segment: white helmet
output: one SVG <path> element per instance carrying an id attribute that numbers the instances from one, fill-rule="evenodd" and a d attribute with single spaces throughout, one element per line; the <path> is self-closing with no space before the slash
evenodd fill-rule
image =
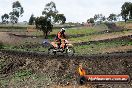
<path id="1" fill-rule="evenodd" d="M 65 28 L 61 28 L 61 31 L 65 31 Z"/>

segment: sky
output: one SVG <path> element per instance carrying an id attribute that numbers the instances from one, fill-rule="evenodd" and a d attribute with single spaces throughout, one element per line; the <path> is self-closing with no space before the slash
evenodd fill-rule
<path id="1" fill-rule="evenodd" d="M 95 14 L 102 14 L 106 16 L 107 17 L 112 13 L 119 14 L 121 11 L 121 7 L 124 3 L 125 2 L 132 2 L 132 0 L 18 0 L 20 2 L 24 9 L 24 13 L 22 17 L 19 18 L 20 23 L 21 22 L 24 21 L 28 21 L 32 13 L 35 17 L 40 16 L 42 15 L 42 11 L 44 10 L 45 5 L 51 1 L 55 2 L 57 9 L 60 12 L 58 13 L 62 13 L 66 16 L 67 22 L 86 22 L 88 18 L 94 17 Z M 4 13 L 8 13 L 12 11 L 12 3 L 16 1 L 16 0 L 0 0 L 0 18 Z M 1 18 L 0 20 L 1 22 Z"/>

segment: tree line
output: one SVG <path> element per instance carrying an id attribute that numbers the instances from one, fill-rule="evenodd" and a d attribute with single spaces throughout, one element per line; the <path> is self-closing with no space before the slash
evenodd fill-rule
<path id="1" fill-rule="evenodd" d="M 47 38 L 48 33 L 52 31 L 53 25 L 51 25 L 55 23 L 64 24 L 66 20 L 66 16 L 65 18 L 64 14 L 60 14 L 56 7 L 56 4 L 55 3 L 51 1 L 52 2 L 47 3 L 45 6 L 44 10 L 42 12 L 42 16 L 38 17 L 34 17 L 33 13 L 30 18 L 28 23 L 30 24 L 28 25 L 32 25 L 35 24 L 37 29 L 41 30 L 43 32 L 44 38 Z M 22 6 L 19 1 L 15 1 L 17 2 L 13 2 L 12 7 L 12 11 L 8 14 L 5 13 L 5 14 L 1 16 L 2 22 L 3 23 L 7 24 L 9 23 L 8 20 L 10 17 L 10 22 L 13 24 L 18 23 L 19 16 L 20 17 L 24 16 L 22 15 L 24 12 L 24 10 Z"/>
<path id="2" fill-rule="evenodd" d="M 125 22 L 130 19 L 132 19 L 132 3 L 130 2 L 125 2 L 121 7 L 121 13 L 116 15 L 116 14 L 111 13 L 113 14 L 111 14 L 107 17 L 106 17 L 101 14 L 95 14 L 95 16 L 94 17 L 87 20 L 87 22 L 94 23 L 94 21 L 98 21 L 96 20 L 102 21 L 106 21 L 104 20 L 111 21 L 118 21 L 116 20 L 120 17 L 122 17 Z M 51 18 L 53 23 L 57 23 L 64 24 L 66 20 L 66 16 L 65 18 L 64 14 L 59 14 L 57 8 L 56 10 L 56 6 L 55 3 L 51 1 L 50 3 L 47 3 L 43 11 L 42 10 L 42 15 L 45 15 L 46 18 L 51 20 Z M 20 2 L 19 1 L 15 1 L 14 3 L 13 1 L 12 7 L 12 11 L 8 14 L 6 13 L 1 16 L 2 22 L 3 23 L 8 24 L 9 22 L 8 20 L 10 19 L 10 21 L 12 24 L 18 23 L 19 16 L 20 17 L 24 16 L 22 15 L 24 12 L 24 10 Z M 34 17 L 33 13 L 30 18 L 28 23 L 30 24 L 28 25 L 31 25 L 35 23 L 35 19 L 38 17 Z"/>
<path id="3" fill-rule="evenodd" d="M 109 22 L 116 21 L 117 21 L 117 18 L 118 20 L 121 15 L 119 13 L 118 15 L 111 13 L 113 14 L 111 14 L 107 17 L 106 17 L 102 14 L 95 14 L 94 17 L 87 20 L 88 23 L 93 23 L 97 21 L 101 22 L 106 21 L 111 21 Z"/>
<path id="4" fill-rule="evenodd" d="M 36 28 L 42 31 L 43 31 L 43 35 L 45 36 L 45 40 L 47 38 L 48 34 L 48 33 L 52 31 L 53 25 L 51 24 L 57 23 L 64 24 L 66 20 L 66 16 L 65 18 L 64 14 L 59 14 L 59 12 L 56 7 L 55 3 L 51 1 L 51 2 L 46 4 L 44 10 L 42 11 L 42 15 L 44 16 L 37 17 L 35 18 L 35 22 Z"/>
<path id="5" fill-rule="evenodd" d="M 41 30 L 43 33 L 46 39 L 48 34 L 48 33 L 52 31 L 53 25 L 51 25 L 55 23 L 64 24 L 66 21 L 66 16 L 65 18 L 64 14 L 59 13 L 59 12 L 56 7 L 56 4 L 55 3 L 51 1 L 52 2 L 47 3 L 45 6 L 43 11 L 42 12 L 42 16 L 38 17 L 34 17 L 33 13 L 30 18 L 28 23 L 30 24 L 28 25 L 32 25 L 35 24 L 37 29 Z M 115 21 L 119 18 L 117 17 L 121 17 L 123 18 L 125 22 L 130 19 L 132 19 L 132 3 L 130 2 L 126 2 L 122 5 L 121 9 L 121 13 L 117 15 L 112 13 L 113 14 L 110 14 L 107 18 L 101 14 L 95 14 L 95 16 L 94 17 L 87 20 L 87 22 L 94 23 L 94 21 L 104 21 L 106 20 L 111 21 Z M 24 12 L 24 9 L 19 1 L 15 1 L 14 3 L 13 1 L 12 7 L 12 11 L 8 14 L 6 13 L 1 16 L 2 22 L 3 23 L 7 24 L 9 23 L 8 20 L 9 19 L 12 24 L 18 23 L 19 16 L 20 17 L 22 17 Z"/>
<path id="6" fill-rule="evenodd" d="M 2 22 L 3 23 L 8 24 L 9 23 L 8 20 L 10 17 L 10 22 L 13 24 L 18 23 L 19 16 L 20 17 L 24 16 L 22 15 L 24 12 L 24 10 L 22 6 L 19 1 L 15 1 L 17 2 L 13 2 L 12 6 L 12 10 L 9 14 L 5 13 L 5 14 L 1 16 Z"/>
<path id="7" fill-rule="evenodd" d="M 107 17 L 106 17 L 101 14 L 95 14 L 94 17 L 87 20 L 88 23 L 94 23 L 96 21 L 100 21 L 100 22 L 108 20 L 107 21 L 113 22 L 111 21 L 116 21 L 121 18 L 120 17 L 122 17 L 122 19 L 126 22 L 128 21 L 126 20 L 132 19 L 132 3 L 130 2 L 125 2 L 121 7 L 121 13 L 119 14 L 115 14 L 113 13 L 111 14 Z"/>
<path id="8" fill-rule="evenodd" d="M 65 18 L 64 14 L 60 14 L 58 10 L 57 11 L 55 3 L 51 1 L 50 3 L 47 3 L 43 11 L 42 10 L 42 15 L 44 15 L 44 17 L 48 18 L 50 21 L 52 19 L 53 22 L 56 23 L 64 24 L 66 20 L 66 16 Z M 17 23 L 18 23 L 19 16 L 20 17 L 22 17 L 24 12 L 24 10 L 20 2 L 19 1 L 15 1 L 14 3 L 13 1 L 12 7 L 12 11 L 8 14 L 6 13 L 1 16 L 2 22 L 3 23 L 8 24 L 9 22 L 9 18 L 10 20 L 10 22 L 14 24 Z M 32 25 L 37 17 L 33 17 L 35 16 L 32 14 L 29 20 L 29 25 Z"/>

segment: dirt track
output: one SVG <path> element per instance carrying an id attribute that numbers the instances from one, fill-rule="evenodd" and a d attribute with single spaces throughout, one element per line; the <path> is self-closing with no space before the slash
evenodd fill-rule
<path id="1" fill-rule="evenodd" d="M 0 42 L 11 44 L 16 44 L 23 43 L 21 42 L 27 39 L 28 40 L 39 42 L 41 41 L 42 43 L 43 39 L 44 38 L 39 38 L 36 36 L 31 35 L 30 33 L 24 32 L 0 32 Z M 110 33 L 106 34 L 98 35 L 99 36 L 95 35 L 93 36 L 93 40 L 92 38 L 91 41 L 88 42 L 92 42 L 96 41 L 94 42 L 99 41 L 108 41 L 117 39 L 126 38 L 130 38 L 131 40 L 132 33 L 130 32 L 131 33 L 127 33 L 115 34 L 115 35 Z M 74 37 L 73 34 L 72 37 Z M 81 35 L 84 36 L 86 35 Z M 77 37 L 76 35 L 75 37 Z M 74 41 L 73 42 L 74 44 Z M 75 44 L 76 46 L 76 43 Z"/>
<path id="2" fill-rule="evenodd" d="M 2 70 L 0 71 L 2 75 L 3 74 L 7 74 L 12 73 L 18 70 L 23 69 L 32 69 L 33 73 L 36 74 L 48 74 L 49 79 L 50 77 L 51 82 L 49 82 L 49 85 L 47 82 L 43 82 L 45 83 L 42 88 L 47 86 L 46 84 L 51 87 L 54 88 L 56 84 L 57 85 L 56 88 L 60 88 L 60 86 L 64 86 L 64 88 L 71 88 L 75 87 L 76 88 L 80 88 L 76 83 L 76 79 L 78 78 L 78 74 L 77 70 L 79 63 L 83 63 L 83 67 L 87 69 L 87 74 L 129 74 L 132 78 L 132 54 L 131 52 L 127 53 L 115 53 L 107 55 L 108 54 L 103 55 L 99 55 L 83 56 L 75 56 L 71 57 L 59 56 L 48 56 L 47 54 L 41 53 L 19 52 L 13 51 L 15 52 L 9 51 L 2 51 L 0 54 L 0 58 L 6 58 L 4 59 L 8 60 L 8 66 Z M 88 84 L 84 86 L 81 86 L 81 88 L 123 88 L 132 88 L 132 82 L 128 84 L 107 84 L 103 85 L 102 83 L 99 87 L 99 84 Z M 26 82 L 26 83 L 30 88 L 38 84 L 32 82 L 32 86 L 30 83 Z M 11 85 L 9 86 L 16 87 L 11 84 L 13 82 L 10 82 L 8 86 Z M 24 85 L 25 82 L 22 84 L 18 86 L 24 86 Z M 9 63 L 13 65 L 10 67 Z M 22 87 L 24 88 L 26 87 Z M 68 77 L 70 78 L 67 78 Z"/>
<path id="3" fill-rule="evenodd" d="M 29 34 L 31 33 L 23 32 L 0 32 L 0 42 L 2 42 L 6 44 L 17 45 L 23 44 L 23 43 L 27 41 L 38 42 L 38 43 L 41 42 L 42 44 L 43 38 L 36 38 L 36 36 L 33 36 Z"/>
<path id="4" fill-rule="evenodd" d="M 62 86 L 65 88 L 120 88 L 132 88 L 132 82 L 128 84 L 88 84 L 84 86 L 80 86 L 76 83 L 78 76 L 78 71 L 77 71 L 79 63 L 83 63 L 83 67 L 87 69 L 87 74 L 129 74 L 132 78 L 132 53 L 131 51 L 124 53 L 115 53 L 109 54 L 95 55 L 87 56 L 89 55 L 81 56 L 76 55 L 72 57 L 60 56 L 50 56 L 45 53 L 39 52 L 25 52 L 11 51 L 7 50 L 9 51 L 0 51 L 0 61 L 2 60 L 3 62 L 3 59 L 6 63 L 2 69 L 0 69 L 0 87 L 2 86 L 1 84 L 1 80 L 9 79 L 10 80 L 7 84 L 5 88 L 11 87 L 14 88 L 28 88 L 26 87 L 33 88 L 33 87 L 40 88 L 62 88 Z M 37 38 L 33 39 L 32 36 L 26 36 L 22 37 L 21 34 L 11 35 L 8 33 L 4 32 L 0 32 L 0 42 L 15 44 L 25 41 L 24 39 L 38 41 L 38 42 L 42 40 L 41 38 L 40 40 Z M 14 82 L 12 78 L 11 78 L 15 73 L 15 72 L 23 70 L 24 69 L 29 69 L 31 70 L 33 74 L 37 74 L 41 79 L 45 77 L 49 80 L 43 80 L 39 81 L 31 78 L 24 79 L 26 80 L 22 82 Z M 131 34 L 125 34 L 127 35 L 107 36 L 109 37 L 98 38 L 97 41 L 90 41 L 90 43 L 94 43 L 114 40 L 119 39 L 127 39 L 131 40 Z M 120 50 L 122 49 L 124 50 L 131 49 L 131 46 L 124 46 L 124 48 L 122 47 L 117 50 L 118 49 L 117 47 L 115 52 Z M 82 45 L 89 44 L 89 42 L 84 42 L 80 43 L 77 43 L 77 45 Z M 113 48 L 109 50 L 113 51 Z M 40 87 L 35 87 L 37 86 L 42 86 Z"/>

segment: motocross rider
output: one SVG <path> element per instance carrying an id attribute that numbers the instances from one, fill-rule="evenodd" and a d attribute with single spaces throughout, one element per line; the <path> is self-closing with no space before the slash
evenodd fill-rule
<path id="1" fill-rule="evenodd" d="M 62 39 L 66 38 L 65 34 L 65 30 L 66 29 L 62 28 L 61 29 L 57 34 L 55 38 L 55 40 L 57 43 L 57 48 L 60 49 L 62 47 L 60 47 L 62 43 Z"/>

